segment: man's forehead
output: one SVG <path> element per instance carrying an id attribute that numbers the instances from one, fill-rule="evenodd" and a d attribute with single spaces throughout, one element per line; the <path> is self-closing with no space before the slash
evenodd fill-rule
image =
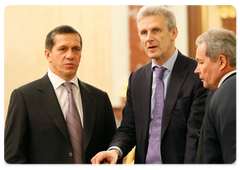
<path id="1" fill-rule="evenodd" d="M 65 38 L 71 38 L 71 39 L 76 37 L 77 38 L 78 37 L 80 39 L 79 35 L 76 33 L 62 33 L 60 34 L 56 34 L 54 37 L 54 39 Z"/>
<path id="2" fill-rule="evenodd" d="M 65 34 L 56 34 L 54 38 L 55 45 L 56 44 L 60 44 L 58 43 L 63 44 L 67 44 L 71 42 L 72 43 L 76 43 L 80 45 L 81 44 L 80 41 L 81 41 L 79 35 L 76 33 L 69 33 Z"/>

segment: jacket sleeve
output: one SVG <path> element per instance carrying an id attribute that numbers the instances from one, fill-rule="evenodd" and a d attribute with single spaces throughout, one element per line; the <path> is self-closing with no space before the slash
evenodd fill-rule
<path id="1" fill-rule="evenodd" d="M 105 126 L 105 135 L 104 137 L 106 146 L 104 147 L 107 148 L 113 137 L 116 131 L 116 125 L 113 111 L 111 103 L 107 94 L 106 92 L 105 99 L 105 123 L 106 121 Z"/>
<path id="2" fill-rule="evenodd" d="M 208 90 L 203 87 L 202 83 L 199 78 L 196 84 L 194 90 L 193 94 L 193 98 L 190 110 L 189 116 L 187 122 L 187 127 L 186 146 L 184 163 L 194 163 L 194 159 L 196 155 L 198 145 L 198 141 L 203 119 L 205 114 L 205 102 L 207 97 L 208 91 Z"/>
<path id="3" fill-rule="evenodd" d="M 28 123 L 27 110 L 25 104 L 24 99 L 20 91 L 15 89 L 12 93 L 8 110 L 8 112 L 5 124 L 5 129 L 4 140 L 5 144 L 4 149 L 4 153 L 5 161 L 8 163 L 27 163 L 28 159 L 27 157 L 28 149 L 28 143 L 29 139 L 28 134 Z"/>
<path id="4" fill-rule="evenodd" d="M 122 125 L 118 128 L 117 132 L 113 138 L 113 139 L 109 147 L 111 147 L 116 146 L 120 148 L 123 154 L 123 157 L 127 155 L 129 151 L 133 148 L 136 143 L 135 130 L 135 124 L 133 110 L 132 106 L 131 87 L 131 79 L 133 72 L 130 76 L 129 81 L 129 83 L 127 91 L 127 100 L 124 108 L 122 114 L 123 114 L 123 118 L 121 124 Z"/>

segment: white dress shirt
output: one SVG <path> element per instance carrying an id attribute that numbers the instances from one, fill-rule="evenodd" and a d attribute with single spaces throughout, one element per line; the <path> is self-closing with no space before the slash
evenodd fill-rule
<path id="1" fill-rule="evenodd" d="M 69 103 L 68 94 L 67 90 L 63 85 L 64 82 L 67 82 L 49 70 L 48 72 L 48 76 L 52 84 L 56 95 L 60 106 L 64 117 L 66 121 L 66 115 Z M 77 75 L 70 81 L 70 82 L 74 83 L 72 85 L 74 99 L 79 113 L 82 125 L 83 128 L 83 116 L 82 105 L 82 101 L 80 91 L 80 87 L 79 87 Z"/>
<path id="2" fill-rule="evenodd" d="M 226 78 L 227 78 L 231 75 L 237 72 L 235 71 L 237 70 L 234 70 L 230 72 L 223 76 L 219 82 L 218 87 L 219 88 Z"/>

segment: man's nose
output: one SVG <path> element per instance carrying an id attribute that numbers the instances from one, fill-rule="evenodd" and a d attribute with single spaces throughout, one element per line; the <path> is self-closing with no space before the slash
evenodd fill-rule
<path id="1" fill-rule="evenodd" d="M 73 59 L 74 58 L 74 54 L 72 50 L 68 50 L 66 56 L 67 59 Z"/>
<path id="2" fill-rule="evenodd" d="M 200 74 L 199 64 L 198 64 L 194 72 L 196 74 Z"/>
<path id="3" fill-rule="evenodd" d="M 147 41 L 153 41 L 154 39 L 153 35 L 150 31 L 147 35 Z"/>

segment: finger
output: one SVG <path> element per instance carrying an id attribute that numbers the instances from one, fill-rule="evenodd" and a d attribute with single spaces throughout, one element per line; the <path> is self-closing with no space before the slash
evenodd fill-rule
<path id="1" fill-rule="evenodd" d="M 116 164 L 116 163 L 117 159 L 116 161 L 113 157 L 110 162 L 110 164 Z"/>
<path id="2" fill-rule="evenodd" d="M 92 156 L 91 163 L 94 164 L 95 164 L 96 160 L 97 153 L 93 158 Z"/>
<path id="3" fill-rule="evenodd" d="M 91 160 L 91 163 L 94 164 L 99 164 L 101 162 L 97 163 L 97 158 L 99 154 L 100 153 L 96 154 Z"/>
<path id="4" fill-rule="evenodd" d="M 94 156 L 91 160 L 92 164 L 100 164 L 101 162 L 102 161 L 106 158 L 104 154 L 102 153 L 104 152 L 100 152 Z"/>
<path id="5" fill-rule="evenodd" d="M 102 164 L 111 164 L 109 162 L 105 162 Z"/>
<path id="6" fill-rule="evenodd" d="M 95 159 L 91 159 L 91 163 L 93 164 L 97 164 L 96 163 Z"/>

